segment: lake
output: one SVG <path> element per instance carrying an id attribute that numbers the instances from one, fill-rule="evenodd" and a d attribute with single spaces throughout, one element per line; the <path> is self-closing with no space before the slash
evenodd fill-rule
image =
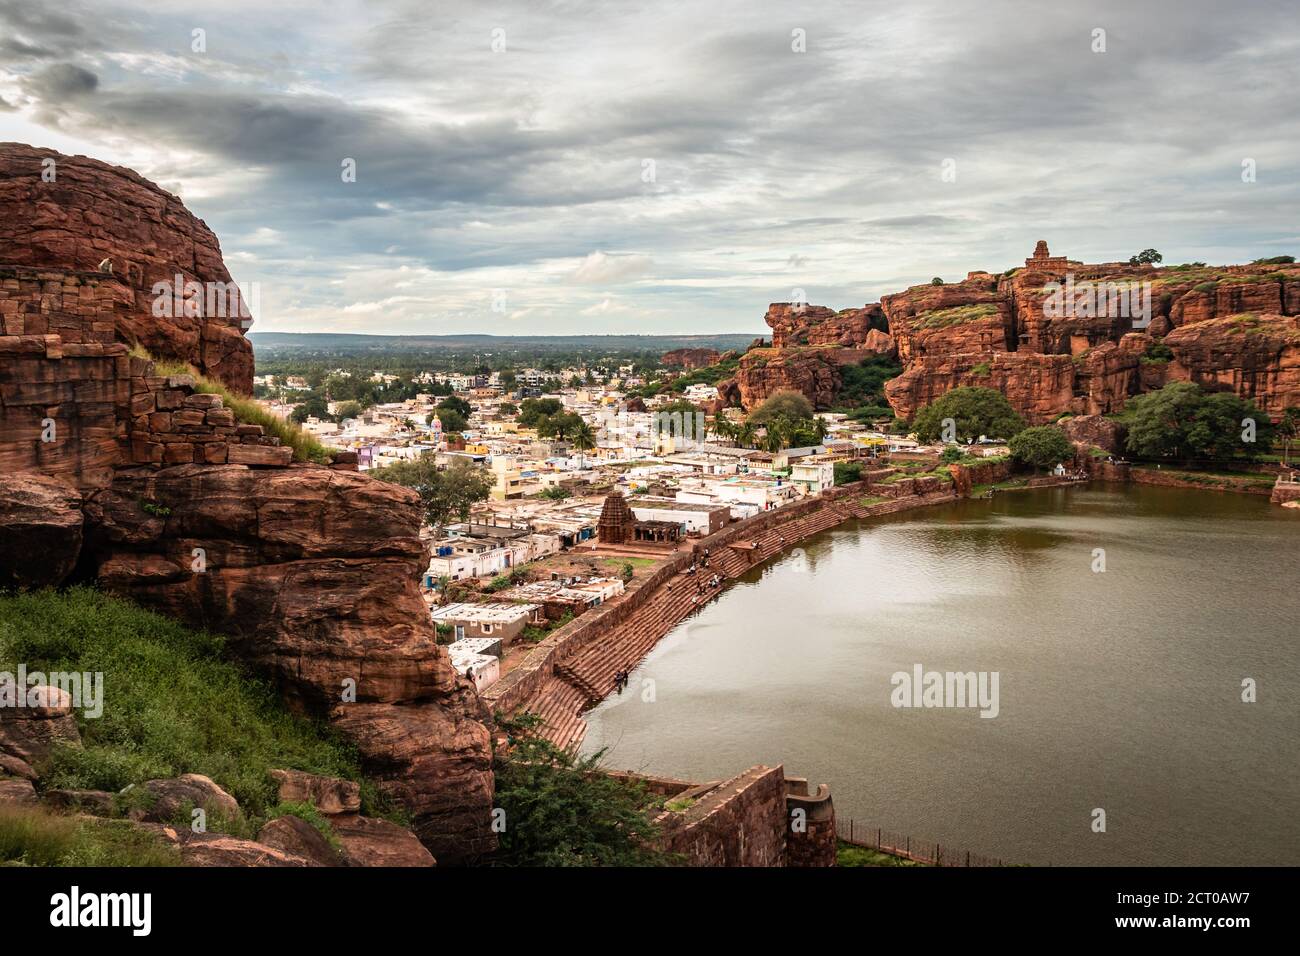
<path id="1" fill-rule="evenodd" d="M 750 572 L 662 641 L 633 673 L 630 689 L 589 713 L 584 752 L 607 748 L 607 766 L 699 780 L 724 778 L 754 764 L 784 764 L 788 774 L 830 784 L 839 818 L 1026 864 L 1293 864 L 1300 855 L 1300 514 L 1253 497 L 1146 486 L 1094 486 L 1011 493 L 841 525 Z M 997 674 L 997 717 L 985 718 L 973 707 L 895 707 L 894 673 L 911 675 L 917 664 L 925 671 Z M 1255 681 L 1257 702 L 1242 702 L 1244 678 Z M 1093 832 L 1094 810 L 1105 810 L 1106 833 Z"/>

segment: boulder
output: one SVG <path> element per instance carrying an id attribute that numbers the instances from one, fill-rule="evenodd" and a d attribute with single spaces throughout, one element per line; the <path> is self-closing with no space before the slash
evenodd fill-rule
<path id="1" fill-rule="evenodd" d="M 26 706 L 0 706 L 0 754 L 6 758 L 6 769 L 33 780 L 56 745 L 80 746 L 81 738 L 73 712 L 73 701 L 69 694 L 55 687 L 40 686 L 31 688 L 16 687 L 17 692 L 25 691 Z"/>
<path id="2" fill-rule="evenodd" d="M 434 857 L 412 833 L 388 821 L 353 815 L 343 815 L 332 819 L 331 824 L 334 834 L 342 846 L 342 854 L 346 865 L 361 867 L 431 867 L 436 865 Z"/>
<path id="3" fill-rule="evenodd" d="M 33 785 L 30 780 L 16 777 L 0 777 L 0 804 L 35 805 L 38 801 Z"/>
<path id="4" fill-rule="evenodd" d="M 207 776 L 190 773 L 174 778 L 150 780 L 139 786 L 146 793 L 145 806 L 131 809 L 128 814 L 132 820 L 161 823 L 176 823 L 180 817 L 191 809 L 204 809 L 209 816 L 230 820 L 239 816 L 241 810 L 236 800 Z"/>
<path id="5" fill-rule="evenodd" d="M 216 833 L 194 833 L 187 829 L 169 829 L 173 841 L 180 849 L 182 864 L 186 866 L 221 867 L 310 867 L 320 865 L 312 860 L 263 843 Z"/>
<path id="6" fill-rule="evenodd" d="M 257 842 L 292 856 L 303 858 L 318 866 L 339 866 L 344 864 L 340 854 L 316 827 L 299 817 L 288 814 L 269 821 L 258 833 Z"/>
<path id="7" fill-rule="evenodd" d="M 112 817 L 117 815 L 115 795 L 105 791 L 87 790 L 51 789 L 44 792 L 42 798 L 47 805 L 61 810 L 103 817 Z"/>
<path id="8" fill-rule="evenodd" d="M 353 781 L 317 775 L 295 770 L 271 770 L 270 775 L 279 783 L 278 798 L 281 803 L 309 803 L 325 814 L 354 813 L 360 810 L 360 785 Z"/>
<path id="9" fill-rule="evenodd" d="M 22 472 L 15 474 L 0 474 L 0 589 L 34 589 L 59 586 L 73 570 L 82 546 L 84 517 L 81 509 L 82 499 L 76 489 L 62 480 L 36 472 Z"/>

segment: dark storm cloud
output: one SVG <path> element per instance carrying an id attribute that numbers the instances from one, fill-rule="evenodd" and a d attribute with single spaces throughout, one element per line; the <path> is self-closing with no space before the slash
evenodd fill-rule
<path id="1" fill-rule="evenodd" d="M 45 107 L 57 107 L 68 100 L 73 100 L 94 92 L 99 84 L 98 78 L 94 73 L 69 63 L 60 63 L 48 67 L 28 78 L 23 85 L 26 93 L 35 98 Z"/>

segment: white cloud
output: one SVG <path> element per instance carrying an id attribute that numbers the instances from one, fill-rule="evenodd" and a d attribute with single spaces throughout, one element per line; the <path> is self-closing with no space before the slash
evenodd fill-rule
<path id="1" fill-rule="evenodd" d="M 654 262 L 652 258 L 644 255 L 624 254 L 609 254 L 597 251 L 589 254 L 574 271 L 567 276 L 567 280 L 575 284 L 588 285 L 603 285 L 624 283 L 645 274 Z"/>

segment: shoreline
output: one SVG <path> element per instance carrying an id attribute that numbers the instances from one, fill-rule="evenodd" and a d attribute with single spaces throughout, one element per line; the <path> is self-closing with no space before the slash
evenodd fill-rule
<path id="1" fill-rule="evenodd" d="M 614 673 L 634 668 L 656 645 L 684 620 L 723 592 L 729 582 L 816 534 L 852 520 L 882 516 L 963 500 L 953 485 L 936 482 L 934 489 L 863 504 L 874 489 L 866 481 L 842 486 L 805 501 L 744 519 L 692 543 L 690 548 L 665 555 L 663 562 L 637 589 L 570 622 L 534 647 L 523 662 L 481 695 L 495 713 L 533 712 L 544 719 L 538 733 L 559 747 L 577 747 L 587 731 L 583 715 L 614 691 Z M 701 577 L 719 576 L 720 586 L 698 592 L 696 576 L 687 572 L 693 564 Z M 710 550 L 709 565 L 701 564 L 704 549 Z"/>
<path id="2" fill-rule="evenodd" d="M 982 498 L 959 492 L 971 488 L 970 477 L 954 474 L 955 482 L 920 484 L 917 479 L 900 490 L 914 493 L 882 498 L 872 494 L 889 486 L 868 480 L 841 486 L 804 501 L 739 521 L 678 551 L 668 552 L 647 579 L 635 590 L 568 623 L 532 648 L 523 661 L 481 696 L 494 712 L 509 714 L 531 712 L 543 718 L 538 732 L 559 747 L 578 747 L 586 733 L 585 714 L 615 691 L 614 674 L 634 668 L 664 637 L 748 570 L 786 552 L 811 536 L 850 521 L 889 515 L 935 505 Z M 1138 484 L 1260 496 L 1259 482 L 1189 480 L 1171 472 L 1151 480 L 1144 469 L 1116 469 L 1113 465 L 1093 470 L 1087 481 L 1064 481 L 1006 489 L 1030 491 L 1092 484 Z M 719 576 L 720 586 L 697 591 L 697 577 L 686 572 L 693 563 L 702 577 Z M 710 565 L 700 565 L 705 548 L 711 552 Z"/>

